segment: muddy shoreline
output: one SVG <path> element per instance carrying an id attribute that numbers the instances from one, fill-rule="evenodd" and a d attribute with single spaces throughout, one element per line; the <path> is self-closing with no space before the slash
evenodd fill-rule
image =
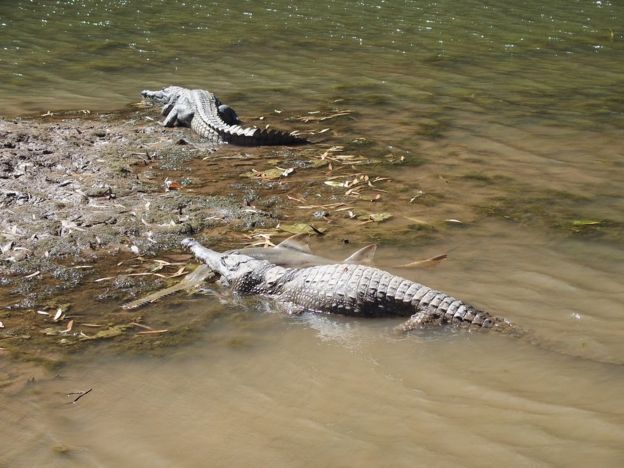
<path id="1" fill-rule="evenodd" d="M 165 168 L 181 168 L 191 158 L 200 158 L 214 150 L 188 142 L 189 129 L 162 129 L 144 108 L 129 108 L 116 113 L 94 114 L 80 112 L 0 120 L 0 323 L 0 353 L 44 354 L 41 345 L 87 343 L 92 335 L 106 338 L 118 336 L 137 320 L 137 314 L 121 314 L 111 301 L 125 301 L 166 285 L 191 260 L 189 255 L 177 253 L 181 239 L 214 227 L 211 235 L 219 235 L 219 226 L 226 233 L 275 226 L 277 221 L 270 212 L 248 206 L 245 196 L 199 195 L 186 188 L 184 180 L 167 180 Z M 79 313 L 73 304 L 78 302 L 81 310 L 98 309 L 97 304 L 109 304 L 100 310 L 100 316 L 82 317 L 82 322 L 100 322 L 94 333 L 67 331 L 69 322 Z M 115 309 L 115 317 L 106 312 Z"/>
<path id="2" fill-rule="evenodd" d="M 404 151 L 358 137 L 351 111 L 333 107 L 299 116 L 279 114 L 252 118 L 250 125 L 297 129 L 323 142 L 308 146 L 248 148 L 206 145 L 187 128 L 163 128 L 157 123 L 155 110 L 137 104 L 113 113 L 66 112 L 0 120 L 0 355 L 56 366 L 80 346 L 107 343 L 123 351 L 154 352 L 192 340 L 213 319 L 209 314 L 190 316 L 179 306 L 175 321 L 166 310 L 190 299 L 184 295 L 167 298 L 163 306 L 124 311 L 123 304 L 171 285 L 194 268 L 191 256 L 179 248 L 182 238 L 192 236 L 216 249 L 240 247 L 253 242 L 275 241 L 301 231 L 315 236 L 330 231 L 331 242 L 400 243 L 418 252 L 423 245 L 452 241 L 453 232 L 494 217 L 512 225 L 526 223 L 549 230 L 558 238 L 581 237 L 620 243 L 623 233 L 621 221 L 592 217 L 590 199 L 579 194 L 535 188 L 506 176 L 490 176 L 475 172 L 480 161 L 455 152 L 454 145 L 422 140 L 422 147 Z M 398 164 L 403 172 L 418 170 L 418 180 L 393 181 Z M 466 164 L 463 174 L 440 175 L 446 164 Z M 443 162 L 427 165 L 423 155 L 428 151 Z M 480 193 L 469 201 L 465 193 Z"/>

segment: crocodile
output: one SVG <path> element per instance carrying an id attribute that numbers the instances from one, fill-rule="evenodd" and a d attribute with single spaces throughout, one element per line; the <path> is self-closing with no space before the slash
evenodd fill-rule
<path id="1" fill-rule="evenodd" d="M 292 133 L 271 129 L 263 129 L 242 126 L 236 112 L 230 107 L 224 104 L 211 92 L 199 89 L 190 89 L 178 86 L 170 86 L 158 91 L 143 90 L 140 94 L 149 101 L 162 105 L 162 115 L 166 116 L 162 124 L 166 127 L 171 127 L 175 125 L 190 127 L 200 136 L 214 143 L 228 143 L 241 146 L 296 145 L 309 143 L 309 141 Z"/>
<path id="2" fill-rule="evenodd" d="M 338 314 L 362 317 L 409 317 L 394 330 L 402 334 L 435 326 L 450 325 L 471 331 L 494 330 L 519 339 L 547 351 L 578 359 L 620 367 L 624 364 L 618 358 L 602 355 L 587 356 L 586 350 L 563 349 L 562 343 L 544 338 L 501 317 L 490 314 L 445 293 L 368 265 L 340 263 L 301 267 L 284 267 L 265 260 L 234 252 L 221 253 L 207 248 L 189 237 L 181 242 L 186 247 L 211 270 L 221 277 L 221 282 L 232 287 L 235 292 L 246 295 L 262 295 L 284 304 L 287 313 L 298 314 L 305 311 Z"/>
<path id="3" fill-rule="evenodd" d="M 396 316 L 410 317 L 407 321 L 398 327 L 399 331 L 406 332 L 432 325 L 450 324 L 473 329 L 494 329 L 513 333 L 516 327 L 508 320 L 489 314 L 444 293 L 377 268 L 365 265 L 340 263 L 303 267 L 283 267 L 265 260 L 234 252 L 221 253 L 207 248 L 191 238 L 182 241 L 183 245 L 191 250 L 195 256 L 221 277 L 221 281 L 240 294 L 262 295 L 274 298 L 286 304 L 290 313 L 298 313 L 305 311 L 367 317 Z"/>
<path id="4" fill-rule="evenodd" d="M 301 234 L 296 234 L 270 248 L 250 247 L 228 251 L 228 253 L 234 253 L 246 255 L 259 259 L 266 260 L 274 264 L 287 267 L 301 267 L 336 263 L 337 261 L 313 254 L 309 246 L 300 240 L 305 235 Z M 192 291 L 200 287 L 204 281 L 214 278 L 214 273 L 207 265 L 202 264 L 176 284 L 157 291 L 122 305 L 122 309 L 131 310 L 155 302 L 165 297 L 181 291 Z M 370 244 L 358 250 L 342 261 L 342 263 L 355 263 L 368 264 L 372 262 L 376 248 L 376 244 Z"/>

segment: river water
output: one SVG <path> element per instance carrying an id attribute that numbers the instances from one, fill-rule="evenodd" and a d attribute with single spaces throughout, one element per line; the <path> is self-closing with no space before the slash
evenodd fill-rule
<path id="1" fill-rule="evenodd" d="M 327 121 L 329 143 L 354 147 L 370 159 L 391 153 L 404 157 L 404 164 L 383 164 L 365 170 L 391 179 L 373 211 L 389 211 L 394 218 L 382 224 L 357 224 L 341 218 L 312 248 L 337 259 L 347 254 L 341 240 L 348 236 L 354 247 L 375 240 L 380 245 L 377 263 L 535 330 L 535 342 L 450 330 L 427 331 L 400 339 L 391 332 L 398 320 L 353 320 L 338 317 L 285 317 L 263 302 L 199 295 L 153 306 L 187 315 L 214 313 L 215 318 L 200 329 L 197 341 L 154 354 L 122 356 L 92 350 L 74 358 L 57 376 L 25 367 L 21 373 L 38 377 L 24 388 L 1 390 L 0 466 L 622 466 L 624 464 L 624 6 L 608 1 L 509 2 L 448 1 L 287 2 L 280 1 L 22 1 L 0 3 L 0 110 L 6 117 L 62 109 L 118 110 L 138 100 L 139 91 L 174 83 L 213 90 L 245 118 L 349 109 L 349 117 Z M 233 185 L 242 167 L 218 162 L 191 161 L 197 189 L 213 194 Z M 395 266 L 449 251 L 449 258 L 434 269 L 407 270 Z M 21 372 L 13 362 L 0 362 L 3 375 Z M 65 394 L 94 389 L 73 405 Z M 307 188 L 310 182 L 298 172 L 292 180 Z M 305 189 L 284 190 L 297 199 Z M 266 154 L 250 150 L 250 162 Z M 292 120 L 279 125 L 286 128 L 299 125 Z"/>

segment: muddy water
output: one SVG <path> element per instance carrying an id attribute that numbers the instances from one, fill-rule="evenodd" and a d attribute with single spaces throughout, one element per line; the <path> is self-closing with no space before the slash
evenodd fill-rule
<path id="1" fill-rule="evenodd" d="M 620 402 L 624 387 L 624 305 L 622 102 L 622 6 L 609 2 L 526 2 L 521 6 L 464 2 L 332 4 L 255 2 L 170 5 L 156 2 L 93 2 L 8 3 L 0 6 L 0 71 L 6 78 L 0 91 L 0 104 L 7 115 L 70 108 L 115 109 L 134 101 L 140 89 L 175 83 L 211 88 L 248 120 L 266 114 L 281 127 L 305 126 L 285 117 L 316 111 L 350 110 L 351 115 L 310 125 L 313 130 L 328 128 L 326 143 L 292 153 L 261 149 L 225 149 L 207 161 L 197 160 L 169 175 L 189 178 L 191 189 L 201 193 L 259 193 L 253 203 L 265 204 L 276 194 L 275 210 L 284 222 L 311 221 L 315 208 L 296 208 L 340 201 L 357 212 L 388 212 L 394 216 L 384 223 L 360 223 L 340 211 L 314 224 L 329 229 L 324 238 L 311 241 L 314 249 L 340 259 L 348 249 L 373 241 L 380 244 L 378 264 L 503 316 L 535 332 L 531 343 L 509 337 L 437 330 L 399 339 L 390 332 L 397 320 L 361 321 L 336 317 L 285 317 L 267 303 L 206 294 L 173 298 L 140 313 L 171 313 L 171 318 L 213 315 L 214 319 L 202 322 L 193 343 L 159 349 L 156 335 L 153 353 L 117 355 L 100 347 L 73 357 L 66 367 L 53 371 L 2 360 L 0 465 L 13 466 L 313 466 L 502 466 L 621 466 L 624 462 L 624 409 Z M 344 152 L 382 160 L 366 166 L 305 169 L 296 162 L 316 157 L 332 145 L 344 145 Z M 391 178 L 376 184 L 376 202 L 343 195 L 346 190 L 321 183 L 331 177 L 359 174 Z M 256 182 L 240 178 L 241 171 L 298 165 L 295 174 L 278 182 Z M 448 252 L 449 259 L 433 269 L 407 271 L 395 265 Z M 74 405 L 66 394 L 94 389 Z M 231 246 L 232 240 L 215 238 L 216 247 Z"/>
<path id="2" fill-rule="evenodd" d="M 218 301 L 213 296 L 183 299 L 183 307 L 198 314 L 220 311 L 194 344 L 153 356 L 104 358 L 95 350 L 76 360 L 51 379 L 39 380 L 13 396 L 3 395 L 2 440 L 12 441 L 2 449 L 6 466 L 234 466 L 253 464 L 276 466 L 413 466 L 416 460 L 424 465 L 619 466 L 624 458 L 621 395 L 624 389 L 621 365 L 600 364 L 597 360 L 623 361 L 624 347 L 618 324 L 622 300 L 621 279 L 605 259 L 615 254 L 606 248 L 591 248 L 576 241 L 555 243 L 521 229 L 511 231 L 505 226 L 495 224 L 453 237 L 462 250 L 445 266 L 408 275 L 462 296 L 492 310 L 502 310 L 520 324 L 531 324 L 544 347 L 505 336 L 439 331 L 399 339 L 390 332 L 398 320 L 359 320 L 309 315 L 295 318 L 272 312 L 270 305 L 249 301 Z M 390 264 L 407 253 L 387 247 L 379 261 Z M 94 389 L 73 405 L 66 393 Z M 170 310 L 173 323 L 179 306 Z M 621 251 L 611 261 L 623 261 Z"/>

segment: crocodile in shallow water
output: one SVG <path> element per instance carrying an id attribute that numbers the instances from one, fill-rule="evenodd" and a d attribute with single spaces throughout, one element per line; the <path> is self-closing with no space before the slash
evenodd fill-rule
<path id="1" fill-rule="evenodd" d="M 233 252 L 220 253 L 206 248 L 192 239 L 185 239 L 182 244 L 191 249 L 195 256 L 221 277 L 222 282 L 229 284 L 237 293 L 262 295 L 276 299 L 287 305 L 289 313 L 299 313 L 304 311 L 333 313 L 364 317 L 395 316 L 410 316 L 397 330 L 403 333 L 432 326 L 451 325 L 472 330 L 492 329 L 519 338 L 542 349 L 572 357 L 622 367 L 622 361 L 616 357 L 603 355 L 587 356 L 587 350 L 562 349 L 561 344 L 535 335 L 530 331 L 515 325 L 506 319 L 489 314 L 444 293 L 371 266 L 344 263 L 324 264 L 316 266 L 287 268 L 264 260 Z"/>
<path id="2" fill-rule="evenodd" d="M 444 293 L 371 266 L 341 263 L 298 268 L 288 268 L 238 253 L 220 253 L 206 248 L 192 239 L 185 239 L 182 244 L 189 247 L 196 257 L 205 263 L 236 291 L 243 294 L 259 294 L 275 298 L 289 305 L 291 312 L 297 313 L 303 310 L 366 317 L 393 316 L 407 316 L 411 317 L 398 328 L 402 331 L 409 331 L 429 325 L 451 324 L 471 328 L 492 328 L 503 331 L 514 332 L 514 326 L 507 320 L 493 316 Z"/>
<path id="3" fill-rule="evenodd" d="M 189 89 L 177 86 L 168 86 L 159 91 L 142 90 L 142 96 L 151 101 L 162 105 L 162 114 L 166 117 L 162 125 L 169 127 L 176 125 L 191 127 L 198 135 L 215 143 L 229 143 L 242 146 L 290 145 L 310 143 L 305 139 L 284 131 L 241 126 L 238 117 L 233 109 L 223 103 L 212 93 L 206 90 L 194 89 Z"/>

